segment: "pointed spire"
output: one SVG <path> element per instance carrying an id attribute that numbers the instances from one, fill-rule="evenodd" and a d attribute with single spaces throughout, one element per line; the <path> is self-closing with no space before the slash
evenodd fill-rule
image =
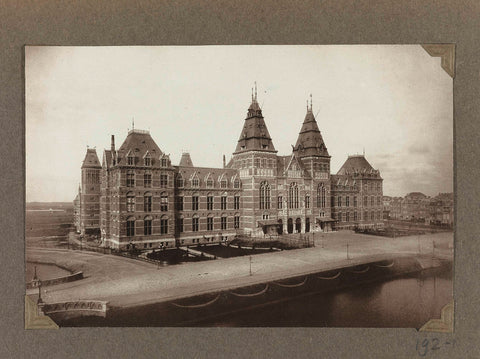
<path id="1" fill-rule="evenodd" d="M 134 130 L 134 117 L 132 117 L 132 130 Z"/>
<path id="2" fill-rule="evenodd" d="M 310 96 L 310 111 L 313 111 L 313 98 L 311 93 Z"/>
<path id="3" fill-rule="evenodd" d="M 254 82 L 255 88 L 255 101 L 257 101 L 257 86 L 256 81 Z"/>

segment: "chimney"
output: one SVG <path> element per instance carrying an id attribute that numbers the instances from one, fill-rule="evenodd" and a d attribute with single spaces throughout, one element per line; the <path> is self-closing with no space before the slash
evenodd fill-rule
<path id="1" fill-rule="evenodd" d="M 226 159 L 224 154 L 223 157 L 223 168 L 226 168 Z"/>
<path id="2" fill-rule="evenodd" d="M 111 135 L 111 148 L 112 154 L 115 150 L 115 140 L 114 135 Z"/>

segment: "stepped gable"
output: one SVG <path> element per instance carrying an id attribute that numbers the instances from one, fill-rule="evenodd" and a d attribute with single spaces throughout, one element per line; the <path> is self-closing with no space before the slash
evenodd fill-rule
<path id="1" fill-rule="evenodd" d="M 363 155 L 353 155 L 349 156 L 337 173 L 337 175 L 352 175 L 356 173 L 363 174 L 375 177 L 380 177 L 379 171 L 374 169 L 369 163 Z"/>
<path id="2" fill-rule="evenodd" d="M 312 111 L 312 102 L 309 107 L 307 103 L 307 112 L 300 132 L 294 149 L 294 150 L 300 158 L 306 157 L 317 156 L 326 157 L 330 157 L 327 149 L 324 142 L 319 128 Z"/>
<path id="3" fill-rule="evenodd" d="M 252 94 L 252 101 L 248 110 L 247 116 L 234 153 L 241 153 L 247 151 L 257 151 L 272 152 L 276 153 L 276 151 L 269 133 L 263 118 L 262 111 L 257 100 L 256 87 L 255 90 L 255 95 Z"/>
<path id="4" fill-rule="evenodd" d="M 135 129 L 129 131 L 125 140 L 118 150 L 117 153 L 117 165 L 127 165 L 127 155 L 132 154 L 136 159 L 136 164 L 141 166 L 142 160 L 147 153 L 152 157 L 152 166 L 158 166 L 160 157 L 163 153 L 152 138 L 149 131 Z"/>
<path id="5" fill-rule="evenodd" d="M 97 155 L 96 150 L 96 149 L 91 148 L 87 148 L 87 151 L 84 159 L 81 168 L 101 168 L 100 162 Z"/>
<path id="6" fill-rule="evenodd" d="M 193 163 L 191 159 L 190 155 L 188 152 L 184 152 L 183 154 L 182 152 L 182 156 L 180 161 L 179 166 L 184 167 L 193 167 Z"/>

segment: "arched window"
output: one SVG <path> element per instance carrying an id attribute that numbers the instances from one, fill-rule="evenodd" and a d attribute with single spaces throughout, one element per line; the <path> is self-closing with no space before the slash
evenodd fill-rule
<path id="1" fill-rule="evenodd" d="M 260 184 L 260 209 L 270 209 L 270 186 L 268 182 L 265 181 Z"/>
<path id="2" fill-rule="evenodd" d="M 129 217 L 127 220 L 126 225 L 127 223 L 127 236 L 130 237 L 135 235 L 135 217 Z"/>
<path id="3" fill-rule="evenodd" d="M 298 186 L 296 182 L 292 182 L 290 185 L 288 195 L 288 207 L 291 208 L 295 208 L 295 209 L 299 208 L 298 190 Z"/>
<path id="4" fill-rule="evenodd" d="M 178 174 L 177 179 L 177 187 L 181 187 L 180 188 L 184 187 L 184 182 L 183 178 L 181 174 Z"/>
<path id="5" fill-rule="evenodd" d="M 305 197 L 305 208 L 308 208 L 306 209 L 310 208 L 310 196 L 307 194 Z"/>
<path id="6" fill-rule="evenodd" d="M 152 195 L 150 192 L 146 192 L 144 195 L 144 212 L 151 212 L 152 210 Z"/>
<path id="7" fill-rule="evenodd" d="M 151 235 L 152 233 L 152 217 L 150 216 L 146 216 L 144 219 L 144 235 Z"/>
<path id="8" fill-rule="evenodd" d="M 135 212 L 135 196 L 134 192 L 129 192 L 126 194 L 127 200 L 127 212 Z"/>
<path id="9" fill-rule="evenodd" d="M 326 189 L 323 183 L 319 185 L 317 189 L 317 207 L 320 208 L 325 208 L 326 206 Z"/>

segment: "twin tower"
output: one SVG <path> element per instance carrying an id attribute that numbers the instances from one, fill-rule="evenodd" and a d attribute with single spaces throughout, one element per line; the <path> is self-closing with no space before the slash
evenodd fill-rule
<path id="1" fill-rule="evenodd" d="M 378 171 L 373 169 L 363 156 L 350 156 L 336 175 L 330 175 L 330 157 L 312 111 L 311 99 L 297 140 L 291 154 L 280 156 L 275 149 L 258 102 L 255 89 L 233 157 L 221 168 L 195 167 L 188 154 L 184 154 L 179 165 L 172 165 L 169 158 L 157 145 L 148 131 L 131 130 L 120 148 L 116 150 L 113 138 L 111 149 L 104 151 L 102 165 L 98 160 L 95 150 L 89 149 L 82 166 L 82 184 L 75 202 L 77 228 L 79 232 L 100 236 L 105 246 L 121 249 L 139 248 L 144 249 L 219 243 L 245 233 L 262 237 L 359 227 L 377 227 L 382 225 L 381 204 L 382 180 Z"/>

